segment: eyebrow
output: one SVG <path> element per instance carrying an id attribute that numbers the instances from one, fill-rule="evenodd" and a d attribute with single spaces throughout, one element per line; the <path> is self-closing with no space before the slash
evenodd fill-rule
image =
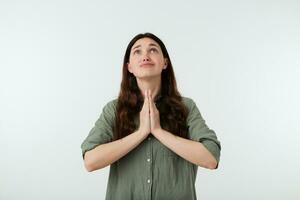
<path id="1" fill-rule="evenodd" d="M 158 47 L 156 44 L 152 43 L 150 43 L 149 46 L 153 46 Z M 141 47 L 141 45 L 138 45 L 133 48 L 131 49 L 133 50 L 137 48 Z"/>

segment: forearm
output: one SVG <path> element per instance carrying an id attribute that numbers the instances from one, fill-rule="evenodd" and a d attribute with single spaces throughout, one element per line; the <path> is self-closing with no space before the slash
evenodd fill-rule
<path id="1" fill-rule="evenodd" d="M 97 146 L 96 148 L 85 153 L 84 161 L 85 167 L 89 172 L 99 169 L 103 168 L 113 163 L 118 160 L 129 152 L 137 146 L 141 142 L 145 139 L 145 136 L 144 136 L 137 131 L 125 137 L 115 141 Z"/>
<path id="2" fill-rule="evenodd" d="M 179 137 L 165 130 L 161 129 L 154 131 L 153 135 L 163 144 L 174 152 L 178 155 L 190 162 L 202 167 L 204 167 L 210 169 L 215 169 L 217 165 L 217 162 L 213 155 L 208 151 L 202 143 Z"/>

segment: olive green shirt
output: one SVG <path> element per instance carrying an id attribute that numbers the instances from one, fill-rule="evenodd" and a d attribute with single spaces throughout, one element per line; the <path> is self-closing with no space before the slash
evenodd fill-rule
<path id="1" fill-rule="evenodd" d="M 106 200 L 196 200 L 195 182 L 198 166 L 184 159 L 165 146 L 151 134 L 135 148 L 110 166 L 110 171 L 106 194 Z M 219 163 L 220 152 L 221 148 L 220 144 L 214 131 L 208 128 L 195 103 L 192 99 L 182 96 L 182 100 L 188 109 L 189 113 L 187 118 L 188 132 L 189 139 L 200 142 L 209 150 Z M 113 134 L 112 127 L 114 123 L 116 111 L 117 99 L 114 99 L 105 105 L 100 116 L 86 138 L 81 145 L 83 159 L 85 152 L 93 149 L 97 146 L 106 143 L 111 142 L 113 138 Z M 139 118 L 137 117 L 136 123 L 139 124 Z"/>

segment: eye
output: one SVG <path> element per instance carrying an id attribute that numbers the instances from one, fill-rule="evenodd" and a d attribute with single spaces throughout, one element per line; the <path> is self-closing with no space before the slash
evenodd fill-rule
<path id="1" fill-rule="evenodd" d="M 138 49 L 134 51 L 133 50 L 133 54 L 139 54 L 140 52 L 140 50 Z"/>
<path id="2" fill-rule="evenodd" d="M 159 51 L 155 48 L 152 48 L 151 47 L 150 52 L 157 52 Z"/>

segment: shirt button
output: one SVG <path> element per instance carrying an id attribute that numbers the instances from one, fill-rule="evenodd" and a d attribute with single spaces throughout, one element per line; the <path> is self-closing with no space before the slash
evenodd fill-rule
<path id="1" fill-rule="evenodd" d="M 148 157 L 147 162 L 150 162 L 150 158 L 149 159 Z"/>
<path id="2" fill-rule="evenodd" d="M 148 140 L 152 139 L 150 138 L 152 137 L 148 137 Z"/>
<path id="3" fill-rule="evenodd" d="M 149 180 L 148 178 L 147 183 L 150 183 L 150 179 Z"/>

